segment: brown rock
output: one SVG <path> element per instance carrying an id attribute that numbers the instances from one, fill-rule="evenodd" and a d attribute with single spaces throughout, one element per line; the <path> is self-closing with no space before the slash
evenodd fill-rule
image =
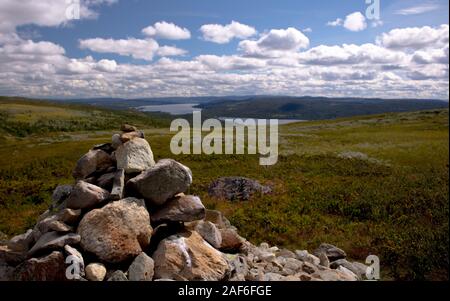
<path id="1" fill-rule="evenodd" d="M 65 276 L 65 272 L 66 268 L 63 255 L 60 251 L 55 251 L 50 254 L 46 256 L 38 258 L 32 258 L 24 262 L 18 266 L 15 270 L 15 280 L 22 281 L 60 281 L 67 280 Z"/>
<path id="2" fill-rule="evenodd" d="M 241 237 L 239 236 L 237 232 L 232 229 L 220 229 L 222 240 L 220 247 L 220 250 L 224 252 L 231 253 L 238 253 L 245 240 Z"/>
<path id="3" fill-rule="evenodd" d="M 157 224 L 167 222 L 189 222 L 203 219 L 205 215 L 205 208 L 199 198 L 195 196 L 187 195 L 179 195 L 165 203 L 163 207 L 151 215 L 152 222 Z"/>
<path id="4" fill-rule="evenodd" d="M 144 201 L 133 198 L 128 198 L 110 203 L 102 208 L 92 210 L 85 215 L 78 226 L 78 233 L 81 237 L 81 245 L 83 249 L 94 254 L 103 261 L 113 263 L 118 263 L 136 256 L 141 253 L 143 249 L 149 245 L 152 232 L 149 214 L 145 207 Z"/>
<path id="5" fill-rule="evenodd" d="M 224 279 L 228 272 L 229 267 L 227 261 L 221 252 L 218 251 L 204 241 L 196 231 L 186 232 L 171 236 L 161 241 L 157 249 L 153 254 L 153 258 L 155 266 L 155 278 L 159 278 L 179 280 L 193 280 L 216 281 Z"/>

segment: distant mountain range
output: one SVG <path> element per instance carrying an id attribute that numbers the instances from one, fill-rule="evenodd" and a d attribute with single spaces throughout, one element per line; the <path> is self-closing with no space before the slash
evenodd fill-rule
<path id="1" fill-rule="evenodd" d="M 334 119 L 334 118 L 395 112 L 403 112 L 447 108 L 449 105 L 448 101 L 429 99 L 392 99 L 370 98 L 337 98 L 315 97 L 266 96 L 238 96 L 216 97 L 180 97 L 158 98 L 125 99 L 115 98 L 72 99 L 59 101 L 70 103 L 87 104 L 115 109 L 121 109 L 136 108 L 141 106 L 154 105 L 196 103 L 205 117 L 230 117 L 263 118 L 293 119 L 312 120 Z"/>

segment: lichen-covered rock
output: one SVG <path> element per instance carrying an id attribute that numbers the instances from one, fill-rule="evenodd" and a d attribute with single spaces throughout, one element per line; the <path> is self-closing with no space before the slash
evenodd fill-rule
<path id="1" fill-rule="evenodd" d="M 224 279 L 227 275 L 229 268 L 227 261 L 222 253 L 213 248 L 210 244 L 206 243 L 196 231 L 191 232 L 186 232 L 171 236 L 161 241 L 153 255 L 155 266 L 155 278 L 161 278 L 177 280 L 193 280 L 216 281 Z"/>
<path id="2" fill-rule="evenodd" d="M 69 197 L 66 201 L 67 208 L 76 209 L 82 209 L 91 208 L 101 203 L 106 200 L 109 196 L 109 192 L 102 188 L 92 184 L 82 181 L 78 181 L 74 187 Z"/>
<path id="3" fill-rule="evenodd" d="M 112 202 L 101 208 L 92 210 L 85 215 L 78 226 L 78 233 L 81 237 L 81 245 L 84 250 L 92 253 L 105 262 L 118 263 L 136 256 L 141 253 L 143 249 L 149 245 L 152 232 L 149 214 L 145 206 L 144 201 L 133 198 L 128 198 Z"/>
<path id="4" fill-rule="evenodd" d="M 224 177 L 216 180 L 210 184 L 208 191 L 209 195 L 213 197 L 220 198 L 233 201 L 234 200 L 249 200 L 253 194 L 258 193 L 266 194 L 272 192 L 270 187 L 261 185 L 258 181 L 242 177 Z"/>
<path id="5" fill-rule="evenodd" d="M 135 138 L 131 140 L 118 146 L 115 152 L 115 157 L 117 161 L 117 169 L 124 169 L 125 173 L 131 173 L 140 172 L 145 170 L 155 165 L 152 151 L 150 146 L 146 140 L 141 138 Z"/>
<path id="6" fill-rule="evenodd" d="M 177 161 L 170 159 L 162 159 L 153 166 L 127 182 L 127 188 L 131 189 L 139 194 L 154 205 L 159 206 L 164 204 L 168 200 L 177 194 L 186 192 L 192 181 L 192 173 L 190 169 Z"/>
<path id="7" fill-rule="evenodd" d="M 72 191 L 73 187 L 72 185 L 60 185 L 55 188 L 55 189 L 52 195 L 52 203 L 50 207 L 52 209 L 58 208 L 70 195 L 71 191 Z"/>

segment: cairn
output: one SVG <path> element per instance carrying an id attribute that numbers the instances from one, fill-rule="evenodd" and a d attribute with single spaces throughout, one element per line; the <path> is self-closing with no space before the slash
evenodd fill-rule
<path id="1" fill-rule="evenodd" d="M 192 172 L 188 167 L 172 159 L 163 159 L 155 162 L 150 145 L 144 138 L 144 133 L 129 125 L 123 125 L 120 133 L 113 135 L 111 142 L 95 146 L 79 159 L 73 171 L 74 185 L 60 185 L 54 191 L 50 208 L 39 217 L 33 229 L 0 243 L 0 280 L 21 280 L 54 281 L 58 280 L 121 281 L 181 280 L 232 281 L 266 281 L 363 280 L 367 267 L 363 264 L 347 261 L 345 252 L 335 246 L 323 244 L 311 254 L 303 250 L 291 251 L 266 244 L 255 246 L 242 237 L 221 212 L 205 208 L 199 197 L 186 194 L 193 180 Z"/>

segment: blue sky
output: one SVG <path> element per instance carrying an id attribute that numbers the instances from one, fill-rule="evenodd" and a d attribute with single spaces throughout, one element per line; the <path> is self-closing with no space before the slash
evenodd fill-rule
<path id="1" fill-rule="evenodd" d="M 367 4 L 365 0 L 338 0 L 316 1 L 286 0 L 280 1 L 258 0 L 222 1 L 200 0 L 191 1 L 183 0 L 148 1 L 140 0 L 80 0 L 81 15 L 79 20 L 68 20 L 64 15 L 67 5 L 66 0 L 42 0 L 39 7 L 27 0 L 20 4 L 12 0 L 0 0 L 0 78 L 6 79 L 0 86 L 0 94 L 15 94 L 29 96 L 75 97 L 118 96 L 124 97 L 177 96 L 228 94 L 275 94 L 345 96 L 364 96 L 368 94 L 389 97 L 409 97 L 416 96 L 448 99 L 448 36 L 448 1 L 434 0 L 380 0 L 380 20 L 372 20 L 366 14 Z M 147 34 L 142 30 L 151 26 L 156 29 L 156 22 L 165 22 L 163 30 L 156 30 L 154 34 Z M 167 31 L 176 35 L 166 39 Z"/>

